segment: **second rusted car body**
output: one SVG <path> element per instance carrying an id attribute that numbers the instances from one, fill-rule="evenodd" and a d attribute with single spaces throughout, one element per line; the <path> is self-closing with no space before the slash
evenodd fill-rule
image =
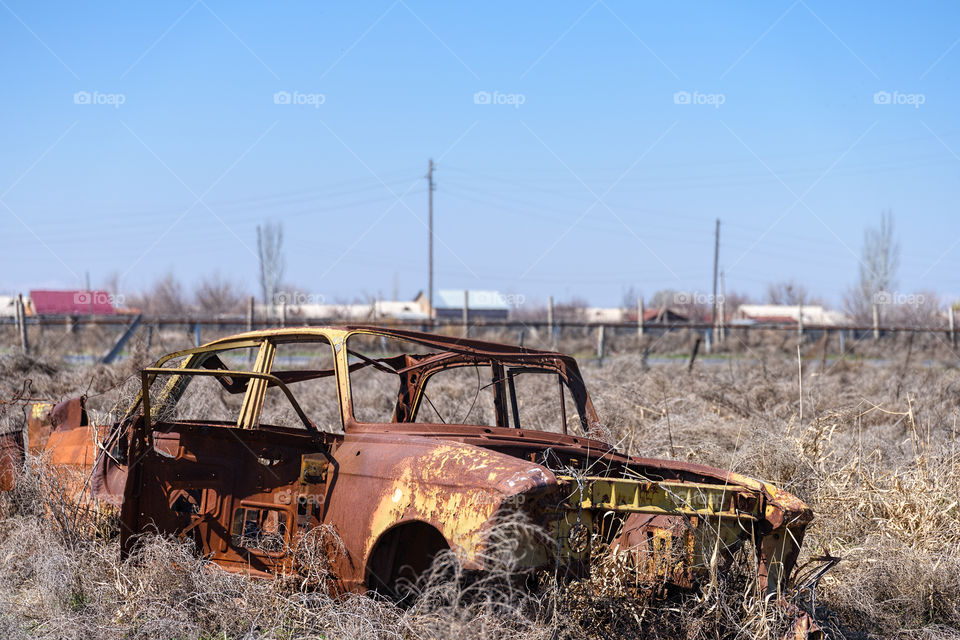
<path id="1" fill-rule="evenodd" d="M 201 551 L 225 569 L 260 574 L 296 571 L 291 550 L 314 528 L 327 524 L 344 543 L 331 568 L 339 589 L 395 591 L 398 583 L 423 571 L 438 552 L 449 548 L 466 570 L 487 569 L 492 529 L 518 512 L 545 533 L 525 538 L 515 549 L 518 568 L 547 569 L 575 578 L 589 572 L 592 540 L 626 553 L 636 574 L 688 588 L 747 541 L 757 553 L 761 584 L 772 594 L 785 588 L 812 513 L 801 501 L 769 484 L 713 468 L 674 461 L 630 457 L 608 444 L 575 360 L 562 354 L 415 332 L 369 327 L 305 327 L 245 333 L 167 356 L 142 372 L 141 393 L 122 419 L 106 433 L 72 418 L 55 427 L 48 446 L 55 460 L 89 469 L 96 450 L 102 451 L 91 470 L 93 494 L 120 507 L 124 550 L 130 550 L 138 533 L 153 530 L 194 539 Z M 198 378 L 217 383 L 217 394 L 238 400 L 233 419 L 187 418 L 174 411 Z M 468 420 L 444 420 L 432 379 L 450 371 L 477 371 L 465 394 Z M 519 420 L 538 399 L 518 393 L 522 376 L 537 376 L 558 391 L 549 409 L 556 410 L 552 431 L 530 428 Z M 327 384 L 336 412 L 323 419 L 298 401 L 300 388 L 310 381 Z M 297 360 L 296 349 L 320 348 L 330 365 L 312 369 Z M 372 419 L 358 398 L 385 395 L 379 421 Z M 271 394 L 286 402 L 284 419 L 269 419 L 264 408 Z M 386 391 L 358 381 L 370 373 L 390 382 Z M 471 418 L 481 397 L 491 399 L 485 420 Z M 283 361 L 277 350 L 295 354 Z M 55 441 L 74 444 L 58 450 Z"/>

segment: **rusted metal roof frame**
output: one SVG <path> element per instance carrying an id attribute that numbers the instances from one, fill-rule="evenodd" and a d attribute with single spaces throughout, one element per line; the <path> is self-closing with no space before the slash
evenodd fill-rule
<path id="1" fill-rule="evenodd" d="M 341 327 L 301 327 L 261 330 L 244 333 L 213 341 L 204 345 L 167 354 L 156 361 L 152 368 L 161 368 L 163 364 L 173 359 L 229 349 L 260 347 L 265 340 L 278 343 L 326 341 L 334 348 L 340 398 L 342 427 L 346 430 L 364 424 L 354 417 L 345 344 L 350 336 L 360 334 L 398 338 L 453 353 L 479 357 L 485 361 L 528 366 L 534 364 L 556 372 L 564 378 L 576 402 L 585 434 L 589 437 L 604 436 L 575 359 L 562 353 L 517 347 L 477 340 L 449 337 L 404 330 L 358 325 Z M 439 370 L 465 364 L 450 361 L 433 368 L 425 368 L 409 411 L 410 415 L 414 415 L 427 379 Z M 134 416 L 142 397 L 139 393 L 121 422 L 126 422 Z M 506 402 L 507 395 L 503 379 L 496 381 L 497 393 L 502 402 Z M 158 402 L 166 402 L 167 396 L 175 389 L 171 386 L 158 397 Z M 187 367 L 195 362 L 191 357 L 180 367 Z M 149 379 L 152 384 L 156 374 Z"/>

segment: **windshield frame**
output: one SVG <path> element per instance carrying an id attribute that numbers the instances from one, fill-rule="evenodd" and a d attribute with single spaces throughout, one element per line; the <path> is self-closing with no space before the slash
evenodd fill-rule
<path id="1" fill-rule="evenodd" d="M 354 400 L 351 389 L 347 428 L 386 424 L 405 425 L 433 425 L 445 423 L 419 422 L 415 419 L 421 407 L 430 378 L 441 371 L 465 366 L 490 367 L 492 378 L 488 384 L 493 385 L 497 427 L 514 430 L 509 419 L 510 401 L 506 369 L 516 368 L 556 375 L 569 391 L 574 401 L 575 407 L 564 407 L 568 415 L 575 410 L 584 436 L 590 433 L 590 425 L 596 423 L 596 415 L 574 359 L 562 354 L 529 350 L 518 346 L 511 352 L 506 345 L 489 345 L 499 347 L 497 354 L 483 348 L 486 344 L 475 341 L 464 340 L 452 345 L 438 344 L 428 339 L 418 339 L 411 335 L 398 335 L 390 331 L 381 332 L 374 329 L 353 330 L 344 338 L 344 358 L 359 352 L 349 346 L 350 338 L 355 335 L 382 337 L 405 341 L 437 350 L 417 364 L 418 375 L 407 395 L 411 400 L 405 407 L 399 398 L 404 397 L 404 379 L 400 372 L 393 373 L 402 377 L 391 423 L 359 421 L 354 414 Z M 486 425 L 463 425 L 449 422 L 458 426 L 473 426 L 490 428 Z M 561 434 L 568 435 L 565 423 L 561 428 Z M 345 372 L 349 386 L 349 372 Z M 407 367 L 404 371 L 409 372 L 413 367 Z M 449 338 L 442 337 L 446 343 Z"/>

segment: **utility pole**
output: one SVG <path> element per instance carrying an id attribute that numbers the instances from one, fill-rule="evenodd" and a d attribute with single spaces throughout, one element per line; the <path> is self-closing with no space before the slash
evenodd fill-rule
<path id="1" fill-rule="evenodd" d="M 428 162 L 428 171 L 427 175 L 428 185 L 428 230 L 429 234 L 428 251 L 428 311 L 431 328 L 433 325 L 433 314 L 434 308 L 433 304 L 434 288 L 434 265 L 433 244 L 434 240 L 433 221 L 433 194 L 435 190 L 435 186 L 433 177 L 434 165 L 432 158 Z"/>
<path id="2" fill-rule="evenodd" d="M 725 281 L 724 272 L 722 269 L 719 274 L 720 282 L 720 295 L 718 307 L 719 307 L 719 322 L 718 343 L 725 343 L 726 326 L 725 325 L 726 312 L 725 299 Z"/>
<path id="3" fill-rule="evenodd" d="M 715 328 L 719 326 L 717 315 L 718 315 L 718 269 L 719 247 L 720 225 L 720 219 L 717 217 L 715 232 L 715 247 L 713 271 L 713 293 L 712 316 L 713 324 Z"/>

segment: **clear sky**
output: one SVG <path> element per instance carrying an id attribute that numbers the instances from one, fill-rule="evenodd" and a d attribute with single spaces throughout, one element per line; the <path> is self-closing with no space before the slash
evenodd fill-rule
<path id="1" fill-rule="evenodd" d="M 630 285 L 647 296 L 665 288 L 705 292 L 711 289 L 714 219 L 722 219 L 720 260 L 730 289 L 760 295 L 768 282 L 794 277 L 834 304 L 855 280 L 864 227 L 892 209 L 903 251 L 898 290 L 933 289 L 950 296 L 960 293 L 960 126 L 960 6 L 955 2 L 834 2 L 807 0 L 741 3 L 565 2 L 304 2 L 248 3 L 217 0 L 94 3 L 0 0 L 0 236 L 0 292 L 80 286 L 87 271 L 95 285 L 117 272 L 125 290 L 138 290 L 170 270 L 188 286 L 215 269 L 256 290 L 256 224 L 270 219 L 284 223 L 288 282 L 327 301 L 374 295 L 411 297 L 426 285 L 426 165 L 435 158 L 436 280 L 440 288 L 494 288 L 536 299 L 579 296 L 599 305 L 616 305 Z"/>

